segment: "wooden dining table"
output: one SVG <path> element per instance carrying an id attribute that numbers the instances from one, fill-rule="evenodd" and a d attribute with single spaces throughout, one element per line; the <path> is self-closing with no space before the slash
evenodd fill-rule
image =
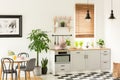
<path id="1" fill-rule="evenodd" d="M 15 62 L 18 66 L 18 74 L 17 72 L 18 75 L 17 80 L 20 80 L 20 65 L 22 62 L 26 62 L 30 60 L 28 58 L 26 59 L 19 59 L 21 58 L 17 59 L 17 57 L 14 61 L 14 64 Z M 0 80 L 2 80 L 2 66 L 1 64 L 1 69 L 0 73 L 1 75 Z M 11 80 L 11 79 L 10 78 L 10 80 Z"/>

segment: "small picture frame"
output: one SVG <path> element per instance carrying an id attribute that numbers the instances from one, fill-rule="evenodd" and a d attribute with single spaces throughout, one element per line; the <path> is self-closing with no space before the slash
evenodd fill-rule
<path id="1" fill-rule="evenodd" d="M 5 37 L 22 37 L 22 15 L 0 15 L 0 38 Z"/>

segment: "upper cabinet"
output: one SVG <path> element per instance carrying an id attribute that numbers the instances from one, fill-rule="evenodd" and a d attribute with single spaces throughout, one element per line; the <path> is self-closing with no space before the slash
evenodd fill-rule
<path id="1" fill-rule="evenodd" d="M 54 32 L 56 32 L 57 28 L 61 28 L 59 27 L 63 28 L 67 27 L 69 32 L 70 32 L 70 25 L 71 17 L 61 16 L 55 16 L 54 19 Z"/>

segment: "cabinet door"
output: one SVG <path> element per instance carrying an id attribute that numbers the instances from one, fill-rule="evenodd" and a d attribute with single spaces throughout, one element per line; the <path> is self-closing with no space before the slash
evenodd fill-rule
<path id="1" fill-rule="evenodd" d="M 72 51 L 70 52 L 71 54 L 71 71 L 76 72 L 78 72 L 85 69 L 85 64 L 84 55 L 84 51 Z"/>
<path id="2" fill-rule="evenodd" d="M 100 50 L 87 50 L 89 51 L 84 51 L 86 52 L 85 55 L 86 56 L 85 59 L 86 66 L 86 70 L 100 70 Z"/>
<path id="3" fill-rule="evenodd" d="M 101 70 L 106 71 L 106 70 L 110 70 L 110 67 L 111 63 L 110 65 L 111 61 L 110 62 L 111 58 L 110 50 L 101 50 Z"/>

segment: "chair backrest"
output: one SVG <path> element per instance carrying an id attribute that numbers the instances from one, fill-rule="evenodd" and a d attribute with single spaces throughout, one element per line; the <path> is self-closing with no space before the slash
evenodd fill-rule
<path id="1" fill-rule="evenodd" d="M 14 60 L 10 58 L 2 58 L 1 61 L 2 68 L 3 72 L 6 70 L 13 70 Z"/>
<path id="2" fill-rule="evenodd" d="M 18 54 L 18 57 L 22 57 L 22 56 L 26 58 L 29 58 L 29 54 L 25 52 L 22 52 Z"/>
<path id="3" fill-rule="evenodd" d="M 29 54 L 25 52 L 22 52 L 18 54 L 18 57 L 29 58 Z M 26 62 L 21 63 L 21 66 L 25 66 L 26 64 Z"/>
<path id="4" fill-rule="evenodd" d="M 34 67 L 35 67 L 35 63 L 36 59 L 34 58 L 33 58 L 29 60 L 26 65 L 26 71 L 33 71 Z"/>

